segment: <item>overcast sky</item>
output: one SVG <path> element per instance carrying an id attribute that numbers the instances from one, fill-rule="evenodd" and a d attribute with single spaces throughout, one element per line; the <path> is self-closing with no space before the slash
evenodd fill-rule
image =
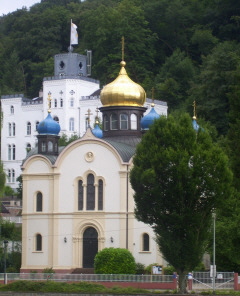
<path id="1" fill-rule="evenodd" d="M 37 3 L 39 3 L 42 1 L 40 0 L 0 0 L 0 16 L 3 14 L 7 14 L 10 12 L 12 12 L 18 9 L 20 9 L 24 6 L 26 6 L 28 8 Z"/>

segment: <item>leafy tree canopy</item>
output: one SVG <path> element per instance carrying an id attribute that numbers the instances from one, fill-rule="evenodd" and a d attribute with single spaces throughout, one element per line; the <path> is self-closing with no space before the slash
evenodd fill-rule
<path id="1" fill-rule="evenodd" d="M 175 117 L 171 116 L 167 118 L 163 116 L 153 124 L 149 131 L 144 135 L 142 141 L 137 147 L 136 154 L 133 161 L 134 165 L 130 175 L 130 181 L 135 192 L 134 197 L 136 206 L 135 213 L 137 219 L 152 226 L 156 234 L 158 245 L 163 255 L 168 262 L 175 267 L 179 275 L 179 282 L 183 293 L 185 286 L 184 280 L 186 273 L 198 265 L 206 249 L 208 241 L 213 209 L 224 207 L 225 200 L 232 194 L 232 174 L 229 168 L 227 156 L 217 144 L 213 142 L 207 130 L 200 128 L 197 133 L 193 128 L 191 117 L 185 113 Z"/>

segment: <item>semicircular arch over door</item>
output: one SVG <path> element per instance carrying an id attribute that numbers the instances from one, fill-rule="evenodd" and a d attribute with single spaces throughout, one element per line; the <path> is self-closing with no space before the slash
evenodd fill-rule
<path id="1" fill-rule="evenodd" d="M 91 227 L 89 227 L 84 231 L 83 236 L 83 268 L 93 268 L 94 266 L 94 258 L 98 251 L 98 233 L 95 228 Z"/>

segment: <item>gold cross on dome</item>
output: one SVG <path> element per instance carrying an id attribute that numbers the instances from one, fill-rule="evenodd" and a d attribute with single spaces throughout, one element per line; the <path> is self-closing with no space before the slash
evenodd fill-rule
<path id="1" fill-rule="evenodd" d="M 92 115 L 91 111 L 89 108 L 87 111 L 87 114 L 84 114 L 88 116 L 87 118 L 88 124 L 89 127 L 90 125 L 90 115 Z"/>
<path id="2" fill-rule="evenodd" d="M 155 103 L 154 105 L 154 92 L 155 90 L 156 89 L 152 88 L 152 102 L 151 106 L 154 107 Z"/>
<path id="3" fill-rule="evenodd" d="M 194 99 L 193 106 L 193 116 L 196 120 L 196 102 Z"/>
<path id="4" fill-rule="evenodd" d="M 122 46 L 122 61 L 124 61 L 124 49 L 125 43 L 124 36 L 122 36 L 122 42 L 121 40 Z"/>
<path id="5" fill-rule="evenodd" d="M 52 112 L 51 111 L 51 99 L 52 101 L 51 96 L 51 92 L 48 93 L 48 99 L 47 97 L 48 103 L 48 113 Z"/>

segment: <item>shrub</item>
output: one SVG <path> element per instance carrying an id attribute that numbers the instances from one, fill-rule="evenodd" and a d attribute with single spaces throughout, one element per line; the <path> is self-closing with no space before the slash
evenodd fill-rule
<path id="1" fill-rule="evenodd" d="M 141 263 L 136 263 L 136 274 L 144 274 L 145 272 L 145 265 Z"/>
<path id="2" fill-rule="evenodd" d="M 173 266 L 169 265 L 169 266 L 163 268 L 163 274 L 166 275 L 173 275 L 174 272 L 176 272 L 175 268 Z"/>
<path id="3" fill-rule="evenodd" d="M 154 266 L 158 266 L 161 264 L 157 263 L 153 263 L 149 265 L 145 268 L 145 273 L 147 274 L 151 274 L 152 272 L 152 267 Z"/>
<path id="4" fill-rule="evenodd" d="M 55 272 L 52 267 L 50 268 L 46 268 L 41 272 L 43 273 L 50 274 L 55 273 Z"/>
<path id="5" fill-rule="evenodd" d="M 95 273 L 100 274 L 135 274 L 136 270 L 136 266 L 134 257 L 133 256 L 130 252 L 129 250 L 120 248 L 106 248 L 96 254 L 94 262 Z"/>

